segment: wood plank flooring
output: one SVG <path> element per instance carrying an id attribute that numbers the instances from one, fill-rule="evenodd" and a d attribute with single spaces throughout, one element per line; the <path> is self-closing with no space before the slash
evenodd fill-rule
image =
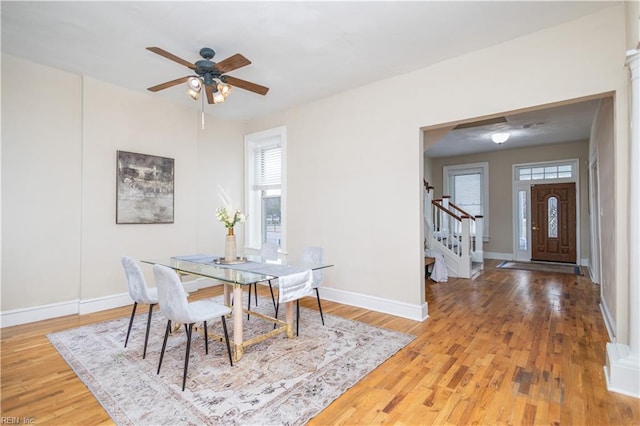
<path id="1" fill-rule="evenodd" d="M 387 424 L 402 425 L 494 425 L 498 424 L 605 425 L 640 425 L 640 400 L 606 391 L 604 380 L 605 346 L 608 338 L 599 308 L 599 287 L 583 276 L 495 269 L 496 262 L 489 262 L 485 271 L 474 280 L 450 279 L 448 283 L 437 283 L 427 280 L 425 285 L 430 318 L 421 323 L 326 301 L 322 304 L 325 312 L 387 328 L 415 334 L 416 339 L 350 389 L 309 422 L 310 426 L 325 425 Z M 77 315 L 1 329 L 1 414 L 3 423 L 19 417 L 21 423 L 94 425 L 113 424 L 108 415 L 48 341 L 46 333 L 129 315 L 130 306 L 82 316 Z M 195 297 L 210 297 L 221 293 L 221 287 L 198 291 Z M 317 310 L 315 299 L 306 298 L 302 305 Z M 269 289 L 259 286 L 266 297 Z"/>

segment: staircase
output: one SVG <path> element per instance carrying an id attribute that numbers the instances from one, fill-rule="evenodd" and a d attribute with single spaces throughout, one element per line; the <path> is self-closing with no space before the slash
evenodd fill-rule
<path id="1" fill-rule="evenodd" d="M 424 185 L 424 213 L 426 246 L 443 254 L 448 271 L 449 276 L 470 278 L 484 268 L 483 242 L 483 216 L 474 216 L 466 212 L 451 202 L 449 196 L 444 196 L 440 199 L 433 199 L 433 189 L 425 180 Z"/>

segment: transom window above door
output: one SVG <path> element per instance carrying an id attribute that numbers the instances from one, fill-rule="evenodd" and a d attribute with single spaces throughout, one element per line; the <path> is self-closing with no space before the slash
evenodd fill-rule
<path id="1" fill-rule="evenodd" d="M 544 180 L 571 179 L 575 177 L 574 162 L 568 162 L 566 163 L 555 163 L 532 166 L 517 166 L 515 169 L 515 180 L 518 181 Z"/>

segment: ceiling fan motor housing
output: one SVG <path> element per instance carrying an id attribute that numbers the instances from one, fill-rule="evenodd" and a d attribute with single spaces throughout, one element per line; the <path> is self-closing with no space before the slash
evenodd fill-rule
<path id="1" fill-rule="evenodd" d="M 200 60 L 195 63 L 195 67 L 194 71 L 200 76 L 203 77 L 205 85 L 211 85 L 214 78 L 220 78 L 221 74 L 215 67 L 215 63 L 211 61 L 207 60 Z"/>
<path id="2" fill-rule="evenodd" d="M 207 47 L 200 48 L 199 55 L 208 60 L 211 59 L 215 56 L 216 52 L 212 49 Z"/>

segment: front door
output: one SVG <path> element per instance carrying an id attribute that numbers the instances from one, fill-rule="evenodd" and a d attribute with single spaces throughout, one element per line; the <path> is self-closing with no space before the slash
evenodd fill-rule
<path id="1" fill-rule="evenodd" d="M 532 260 L 559 262 L 576 263 L 576 196 L 575 183 L 563 183 L 559 184 L 547 184 L 531 185 L 531 213 L 532 229 L 531 236 L 532 240 L 531 253 Z"/>

